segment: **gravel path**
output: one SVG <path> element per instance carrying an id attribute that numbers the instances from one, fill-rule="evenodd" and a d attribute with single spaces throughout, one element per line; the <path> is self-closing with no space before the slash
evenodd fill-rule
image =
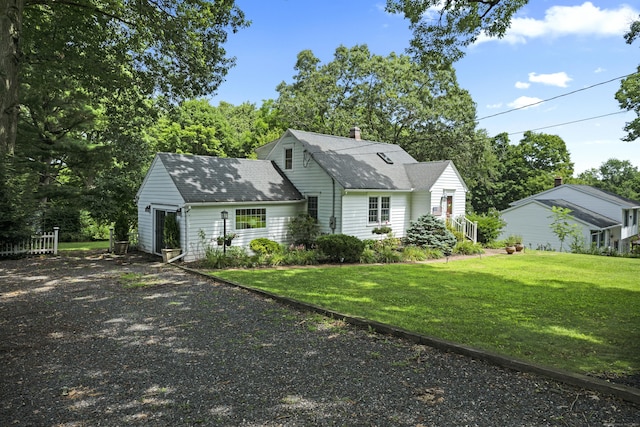
<path id="1" fill-rule="evenodd" d="M 121 426 L 126 425 L 189 426 L 194 425 L 271 426 L 640 426 L 640 409 L 637 405 L 514 371 L 362 330 L 316 315 L 299 312 L 243 290 L 217 284 L 138 256 L 121 259 L 95 254 L 89 257 L 69 256 L 0 261 L 0 426 Z"/>

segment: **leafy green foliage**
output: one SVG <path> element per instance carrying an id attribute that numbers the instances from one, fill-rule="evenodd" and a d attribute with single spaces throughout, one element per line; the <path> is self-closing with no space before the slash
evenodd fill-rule
<path id="1" fill-rule="evenodd" d="M 270 255 L 282 252 L 282 249 L 279 243 L 271 240 L 267 238 L 259 238 L 253 239 L 250 243 L 250 249 L 254 252 L 259 255 Z"/>
<path id="2" fill-rule="evenodd" d="M 413 245 L 421 247 L 427 247 L 439 250 L 445 253 L 451 253 L 457 241 L 455 237 L 447 228 L 445 222 L 434 216 L 428 214 L 422 216 L 412 223 L 406 232 L 406 236 L 404 239 L 406 245 Z"/>
<path id="3" fill-rule="evenodd" d="M 571 209 L 557 206 L 552 206 L 552 220 L 550 227 L 553 233 L 557 236 L 560 243 L 560 251 L 563 251 L 563 245 L 567 237 L 572 238 L 572 247 L 576 245 L 582 234 L 580 228 L 573 220 L 571 216 Z"/>
<path id="4" fill-rule="evenodd" d="M 429 0 L 416 1 L 412 0 L 387 0 L 387 11 L 394 13 L 402 13 L 410 22 L 410 27 L 413 32 L 413 37 L 410 50 L 416 59 L 424 64 L 453 62 L 462 58 L 464 54 L 462 49 L 476 41 L 481 34 L 491 37 L 502 37 L 509 27 L 513 15 L 526 4 L 529 0 L 502 0 L 488 1 L 466 0 L 451 1 Z"/>
<path id="5" fill-rule="evenodd" d="M 634 200 L 640 200 L 640 171 L 628 161 L 623 161 L 612 158 L 602 163 L 600 167 L 587 170 L 578 175 L 578 180 L 584 183 L 616 194 Z"/>
<path id="6" fill-rule="evenodd" d="M 35 219 L 32 218 L 33 206 L 31 200 L 28 196 L 28 190 L 29 184 L 28 177 L 23 174 L 16 173 L 11 157 L 3 155 L 0 158 L 0 190 L 0 213 L 0 243 L 6 243 L 13 244 L 21 242 L 30 236 L 34 231 L 33 224 Z"/>
<path id="7" fill-rule="evenodd" d="M 288 226 L 288 232 L 295 245 L 302 245 L 307 249 L 312 247 L 319 233 L 319 228 L 316 220 L 306 213 L 302 213 L 289 221 Z"/>
<path id="8" fill-rule="evenodd" d="M 128 241 L 129 239 L 130 225 L 128 217 L 126 213 L 122 213 L 118 215 L 114 225 L 114 233 L 116 241 Z M 167 216 L 165 220 L 164 236 L 165 247 L 170 248 L 177 247 L 175 246 L 167 246 L 168 239 L 172 238 L 168 234 L 172 232 L 172 224 L 170 224 L 169 216 Z M 177 226 L 177 223 L 174 224 Z M 174 220 L 175 223 L 175 217 Z"/>
<path id="9" fill-rule="evenodd" d="M 176 214 L 170 213 L 165 216 L 163 232 L 163 243 L 165 248 L 170 249 L 180 248 L 180 230 Z"/>
<path id="10" fill-rule="evenodd" d="M 458 241 L 455 245 L 453 249 L 453 253 L 460 255 L 469 255 L 480 254 L 484 253 L 482 246 L 478 243 L 474 243 L 468 240 L 464 240 L 462 241 Z"/>
<path id="11" fill-rule="evenodd" d="M 487 213 L 481 214 L 470 213 L 467 216 L 470 221 L 477 222 L 478 242 L 486 244 L 496 240 L 500 234 L 506 223 L 501 217 L 499 212 L 494 209 L 490 209 Z"/>
<path id="12" fill-rule="evenodd" d="M 628 133 L 624 139 L 629 142 L 634 141 L 640 137 L 640 65 L 636 72 L 621 80 L 620 89 L 616 92 L 615 97 L 618 101 L 621 108 L 635 112 L 637 117 L 626 124 L 624 130 Z M 640 35 L 640 20 L 636 20 L 631 24 L 629 32 L 625 35 L 625 39 L 628 44 L 632 44 Z"/>
<path id="13" fill-rule="evenodd" d="M 364 249 L 364 243 L 356 237 L 343 234 L 331 234 L 321 236 L 316 239 L 316 244 L 318 248 L 327 258 L 331 262 L 341 262 L 349 263 L 358 262 Z"/>

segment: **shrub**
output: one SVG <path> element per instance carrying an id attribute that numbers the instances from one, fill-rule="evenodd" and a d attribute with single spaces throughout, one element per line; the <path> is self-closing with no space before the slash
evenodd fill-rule
<path id="1" fill-rule="evenodd" d="M 365 247 L 360 257 L 360 263 L 367 264 L 371 264 L 376 263 L 378 262 L 377 253 L 370 247 Z"/>
<path id="2" fill-rule="evenodd" d="M 426 247 L 439 250 L 444 253 L 451 253 L 453 248 L 456 243 L 456 238 L 447 228 L 445 222 L 432 215 L 428 214 L 422 216 L 412 223 L 407 230 L 405 240 L 405 245 L 412 245 L 422 247 Z"/>
<path id="3" fill-rule="evenodd" d="M 314 265 L 319 263 L 318 251 L 314 250 L 306 250 L 303 248 L 294 246 L 286 251 L 283 258 L 282 263 L 286 265 Z"/>
<path id="4" fill-rule="evenodd" d="M 474 243 L 468 240 L 464 240 L 466 241 L 461 241 L 457 242 L 453 249 L 453 254 L 467 255 L 480 254 L 484 253 L 484 251 L 479 243 Z"/>
<path id="5" fill-rule="evenodd" d="M 315 240 L 319 233 L 319 230 L 317 222 L 313 217 L 305 213 L 301 213 L 289 222 L 288 227 L 289 234 L 295 245 L 304 245 L 307 249 L 312 247 Z"/>
<path id="6" fill-rule="evenodd" d="M 402 256 L 402 260 L 410 262 L 423 261 L 428 259 L 428 255 L 426 251 L 420 247 L 414 246 L 407 246 L 403 249 Z"/>
<path id="7" fill-rule="evenodd" d="M 269 255 L 281 252 L 281 248 L 280 244 L 267 238 L 259 238 L 253 239 L 250 243 L 250 247 L 252 251 L 259 255 Z"/>
<path id="8" fill-rule="evenodd" d="M 472 221 L 477 222 L 478 240 L 480 243 L 487 244 L 496 240 L 506 223 L 501 217 L 499 211 L 493 209 L 484 214 L 468 214 L 468 219 Z"/>
<path id="9" fill-rule="evenodd" d="M 128 241 L 129 239 L 130 224 L 127 215 L 124 213 L 120 213 L 117 217 L 114 226 L 114 233 L 116 241 Z M 166 221 L 165 223 L 165 230 L 166 228 Z"/>
<path id="10" fill-rule="evenodd" d="M 327 258 L 330 262 L 348 262 L 346 263 L 358 262 L 364 249 L 364 243 L 356 237 L 342 234 L 333 234 L 321 236 L 316 240 L 317 247 Z"/>

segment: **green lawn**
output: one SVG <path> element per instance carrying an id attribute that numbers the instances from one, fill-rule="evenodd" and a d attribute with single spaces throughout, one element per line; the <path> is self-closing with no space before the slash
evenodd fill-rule
<path id="1" fill-rule="evenodd" d="M 367 318 L 416 332 L 580 373 L 606 373 L 623 375 L 640 372 L 640 259 L 633 259 L 530 251 L 525 254 L 476 258 L 444 263 L 418 264 L 364 265 L 333 267 L 215 271 L 211 274 L 243 284 L 325 307 L 345 314 Z"/>
<path id="2" fill-rule="evenodd" d="M 100 241 L 78 242 L 62 242 L 58 244 L 58 249 L 61 251 L 71 251 L 88 250 L 103 249 L 107 250 L 109 247 L 109 241 L 107 240 L 105 241 Z"/>

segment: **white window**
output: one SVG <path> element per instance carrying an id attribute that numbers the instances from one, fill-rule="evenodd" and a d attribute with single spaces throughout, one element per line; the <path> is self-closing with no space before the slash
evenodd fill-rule
<path id="1" fill-rule="evenodd" d="M 262 208 L 258 209 L 236 209 L 235 229 L 239 230 L 246 229 L 262 228 L 266 228 L 266 209 Z"/>
<path id="2" fill-rule="evenodd" d="M 368 223 L 381 223 L 390 221 L 390 196 L 379 196 L 375 197 L 371 196 L 373 197 L 369 197 L 368 208 Z"/>

